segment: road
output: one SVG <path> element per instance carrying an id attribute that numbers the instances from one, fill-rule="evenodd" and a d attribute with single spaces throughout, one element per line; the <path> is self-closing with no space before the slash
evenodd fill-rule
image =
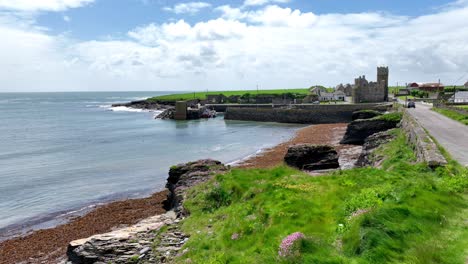
<path id="1" fill-rule="evenodd" d="M 417 119 L 420 124 L 437 140 L 439 144 L 447 150 L 453 158 L 466 167 L 468 166 L 468 126 L 462 124 L 431 110 L 432 105 L 417 103 L 416 108 L 408 109 L 408 112 Z"/>

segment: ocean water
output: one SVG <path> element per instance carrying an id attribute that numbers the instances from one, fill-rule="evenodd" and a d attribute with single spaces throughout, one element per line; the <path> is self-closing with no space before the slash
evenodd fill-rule
<path id="1" fill-rule="evenodd" d="M 208 120 L 182 121 L 153 120 L 155 112 L 146 112 L 122 107 L 110 108 L 112 103 L 136 100 L 164 93 L 156 92 L 89 92 L 87 93 L 0 93 L 0 233 L 14 225 L 44 221 L 56 212 L 65 212 L 101 202 L 130 197 L 143 196 L 163 189 L 169 167 L 175 164 L 203 158 L 214 158 L 226 163 L 233 162 L 251 155 L 264 148 L 270 147 L 290 138 L 300 126 L 283 124 L 230 121 L 226 121 L 221 117 Z"/>

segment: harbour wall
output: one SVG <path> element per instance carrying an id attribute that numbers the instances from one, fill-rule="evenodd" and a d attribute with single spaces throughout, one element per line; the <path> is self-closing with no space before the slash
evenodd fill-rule
<path id="1" fill-rule="evenodd" d="M 275 108 L 269 105 L 271 107 L 243 107 L 231 106 L 227 108 L 224 116 L 226 120 L 239 120 L 246 121 L 269 122 L 289 123 L 310 124 L 344 123 L 352 121 L 352 113 L 359 110 L 370 110 L 385 111 L 392 107 L 392 104 L 384 103 L 374 103 L 372 104 L 348 104 L 326 105 L 295 105 L 288 107 Z"/>

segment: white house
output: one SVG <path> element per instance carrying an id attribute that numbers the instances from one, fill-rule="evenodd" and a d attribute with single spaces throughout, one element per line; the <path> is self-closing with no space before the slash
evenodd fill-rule
<path id="1" fill-rule="evenodd" d="M 457 91 L 449 100 L 450 102 L 457 103 L 468 103 L 468 91 Z"/>

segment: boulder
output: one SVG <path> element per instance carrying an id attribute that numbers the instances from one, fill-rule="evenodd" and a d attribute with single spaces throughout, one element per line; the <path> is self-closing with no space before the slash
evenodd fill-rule
<path id="1" fill-rule="evenodd" d="M 289 148 L 284 160 L 288 165 L 294 167 L 305 170 L 317 170 L 339 168 L 338 157 L 337 152 L 334 147 L 327 145 L 319 145 L 303 144 L 301 145 L 296 145 Z"/>
<path id="2" fill-rule="evenodd" d="M 359 167 L 373 166 L 380 162 L 382 158 L 377 157 L 373 154 L 376 149 L 381 145 L 389 142 L 395 138 L 395 134 L 391 132 L 393 130 L 388 130 L 382 132 L 376 133 L 372 135 L 365 139 L 362 149 L 362 151 L 356 163 L 356 166 Z"/>
<path id="3" fill-rule="evenodd" d="M 382 116 L 370 119 L 355 120 L 348 125 L 347 130 L 343 138 L 340 143 L 343 144 L 353 144 L 360 145 L 364 144 L 364 140 L 369 136 L 373 134 L 391 129 L 397 127 L 401 120 L 397 118 L 382 118 L 387 115 Z"/>
<path id="4" fill-rule="evenodd" d="M 352 113 L 352 120 L 365 119 L 369 119 L 382 115 L 380 112 L 373 110 L 360 110 Z"/>
<path id="5" fill-rule="evenodd" d="M 184 199 L 185 191 L 189 188 L 203 182 L 207 181 L 214 174 L 227 171 L 228 167 L 224 166 L 221 162 L 214 160 L 206 159 L 177 165 L 170 168 L 169 175 L 166 186 L 169 191 L 167 199 L 164 203 L 164 209 L 169 210 L 173 210 L 177 212 L 179 216 L 188 214 L 183 208 L 182 203 Z"/>
<path id="6" fill-rule="evenodd" d="M 173 225 L 177 221 L 175 212 L 171 211 L 164 214 L 155 216 L 145 219 L 134 225 L 127 227 L 120 228 L 110 232 L 102 234 L 98 234 L 87 238 L 77 240 L 70 242 L 67 249 L 68 263 L 77 264 L 106 263 L 113 263 L 117 264 L 132 263 L 136 257 L 141 260 L 141 263 L 161 263 L 150 260 L 151 257 L 157 257 L 162 254 L 157 249 L 153 250 L 153 241 L 157 230 L 159 230 L 163 227 Z M 183 243 L 176 245 L 181 248 Z"/>
<path id="7" fill-rule="evenodd" d="M 175 110 L 174 108 L 170 108 L 165 110 L 164 111 L 156 116 L 155 119 L 174 119 Z"/>

